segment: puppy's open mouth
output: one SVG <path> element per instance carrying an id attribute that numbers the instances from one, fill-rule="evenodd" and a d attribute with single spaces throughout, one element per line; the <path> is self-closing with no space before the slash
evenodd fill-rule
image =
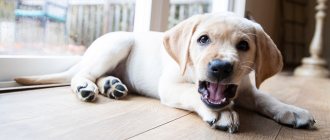
<path id="1" fill-rule="evenodd" d="M 236 92 L 237 88 L 237 85 L 233 84 L 229 84 L 215 83 L 204 81 L 199 81 L 198 90 L 198 91 L 201 95 L 201 100 L 209 107 L 213 109 L 218 109 L 223 107 L 229 104 L 231 100 L 231 98 L 235 97 Z"/>

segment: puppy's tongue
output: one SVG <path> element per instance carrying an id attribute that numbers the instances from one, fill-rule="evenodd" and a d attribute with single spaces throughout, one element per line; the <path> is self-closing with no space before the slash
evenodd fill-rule
<path id="1" fill-rule="evenodd" d="M 208 87 L 207 85 L 207 89 L 209 92 L 209 99 L 212 99 L 214 101 L 220 101 L 225 98 L 224 92 L 226 88 L 226 87 L 227 86 L 216 83 L 209 83 Z"/>

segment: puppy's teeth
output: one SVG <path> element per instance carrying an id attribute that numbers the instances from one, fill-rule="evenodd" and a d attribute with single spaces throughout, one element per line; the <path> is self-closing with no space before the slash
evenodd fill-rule
<path id="1" fill-rule="evenodd" d="M 207 98 L 207 94 L 204 94 L 203 97 L 204 98 L 206 99 Z"/>
<path id="2" fill-rule="evenodd" d="M 220 101 L 223 102 L 227 101 L 226 100 L 226 98 L 224 98 Z"/>

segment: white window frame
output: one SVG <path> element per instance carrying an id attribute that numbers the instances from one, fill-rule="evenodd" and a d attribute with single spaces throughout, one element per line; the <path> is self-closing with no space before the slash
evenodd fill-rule
<path id="1" fill-rule="evenodd" d="M 136 0 L 135 15 L 134 28 L 134 32 L 153 31 L 164 31 L 167 29 L 168 21 L 168 12 L 163 12 L 169 10 L 169 7 L 163 5 L 169 5 L 169 0 Z M 245 6 L 246 0 L 212 0 L 212 12 L 219 12 L 230 11 L 235 13 L 240 16 L 244 17 L 245 11 Z"/>
<path id="2" fill-rule="evenodd" d="M 13 86 L 18 86 L 13 81 L 14 77 L 28 75 L 36 75 L 54 73 L 60 72 L 64 71 L 76 63 L 81 59 L 81 56 L 28 56 L 6 55 L 0 55 L 0 88 L 4 87 Z M 163 5 L 169 5 L 169 0 L 136 0 L 134 32 L 153 31 L 164 31 L 167 29 L 168 19 L 168 12 L 163 12 L 169 10 L 169 7 Z M 245 9 L 245 4 L 246 0 L 212 0 L 213 6 L 212 5 L 213 12 L 232 11 L 243 17 Z"/>
<path id="3" fill-rule="evenodd" d="M 220 12 L 229 11 L 233 12 L 242 17 L 244 17 L 245 13 L 245 10 L 246 0 L 212 0 L 212 12 Z"/>

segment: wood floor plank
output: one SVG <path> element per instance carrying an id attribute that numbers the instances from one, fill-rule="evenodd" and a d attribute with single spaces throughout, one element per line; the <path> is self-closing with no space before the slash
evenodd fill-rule
<path id="1" fill-rule="evenodd" d="M 0 139 L 124 139 L 135 135 L 190 113 L 185 111 L 175 109 L 160 105 L 159 101 L 143 97 L 135 96 L 131 96 L 125 100 L 116 101 L 105 98 L 101 98 L 95 103 L 84 103 L 77 100 L 71 93 L 68 87 L 63 87 L 59 88 L 45 89 L 26 91 L 0 95 Z"/>
<path id="2" fill-rule="evenodd" d="M 278 133 L 281 126 L 273 121 L 265 118 L 253 112 L 243 109 L 237 109 L 240 117 L 240 127 L 238 133 L 232 134 L 214 129 L 210 128 L 208 124 L 202 121 L 200 117 L 195 114 L 191 114 L 176 120 L 152 130 L 137 136 L 131 139 L 142 140 L 149 139 L 166 140 L 170 139 L 173 140 L 192 139 L 201 140 L 205 139 L 210 140 L 223 139 L 244 140 L 248 139 L 253 140 L 267 140 L 274 139 Z"/>

